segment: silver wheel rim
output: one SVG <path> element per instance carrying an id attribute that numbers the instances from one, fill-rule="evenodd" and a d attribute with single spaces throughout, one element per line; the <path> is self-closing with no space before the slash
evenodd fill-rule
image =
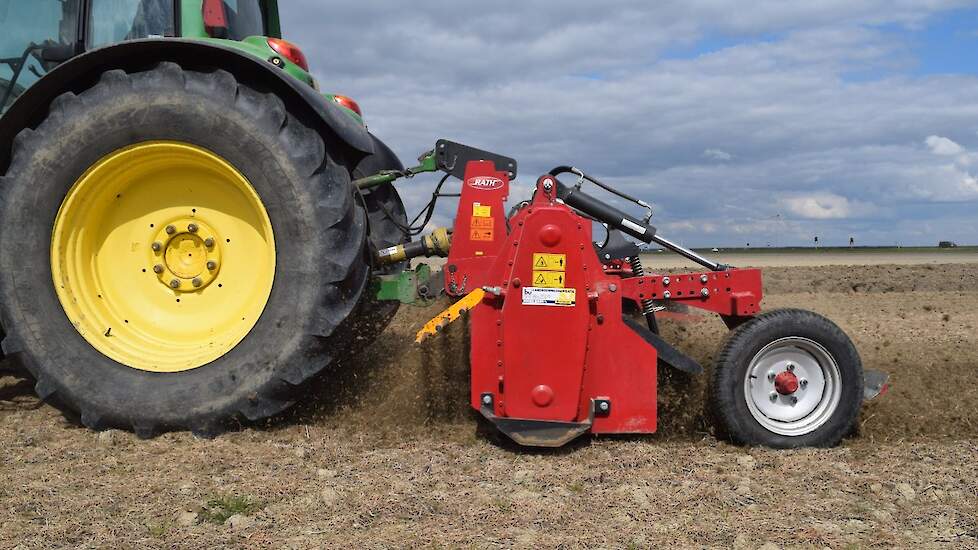
<path id="1" fill-rule="evenodd" d="M 838 364 L 829 352 L 818 343 L 804 337 L 785 337 L 769 343 L 751 359 L 744 382 L 744 393 L 747 406 L 754 419 L 768 431 L 785 436 L 801 436 L 815 431 L 830 419 L 838 407 L 841 397 L 841 374 Z M 776 389 L 775 378 L 783 372 L 791 372 L 798 382 L 797 390 L 791 393 L 781 393 Z"/>

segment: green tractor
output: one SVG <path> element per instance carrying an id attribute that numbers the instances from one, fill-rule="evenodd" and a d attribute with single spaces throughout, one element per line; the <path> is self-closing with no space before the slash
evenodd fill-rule
<path id="1" fill-rule="evenodd" d="M 352 180 L 403 168 L 391 150 L 366 130 L 358 105 L 348 97 L 321 93 L 301 50 L 281 38 L 277 0 L 0 0 L 0 239 L 0 317 L 4 362 L 26 369 L 36 382 L 36 392 L 94 429 L 126 428 L 145 438 L 165 430 L 189 429 L 204 435 L 217 433 L 239 418 L 260 419 L 278 413 L 296 401 L 304 384 L 347 352 L 356 332 L 375 335 L 394 313 L 398 302 L 370 303 L 374 250 L 407 242 L 405 208 L 389 182 L 360 191 Z"/>

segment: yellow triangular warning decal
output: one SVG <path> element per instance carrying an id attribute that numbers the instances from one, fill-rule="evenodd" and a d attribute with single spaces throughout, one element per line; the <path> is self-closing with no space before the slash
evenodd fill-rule
<path id="1" fill-rule="evenodd" d="M 535 267 L 547 267 L 547 264 L 544 257 L 540 256 L 537 260 L 535 264 Z"/>
<path id="2" fill-rule="evenodd" d="M 545 284 L 546 280 L 543 274 L 539 274 L 535 280 L 534 279 L 534 284 Z"/>

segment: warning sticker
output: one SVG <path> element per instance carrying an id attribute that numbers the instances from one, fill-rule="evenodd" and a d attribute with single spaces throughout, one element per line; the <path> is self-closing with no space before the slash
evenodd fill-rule
<path id="1" fill-rule="evenodd" d="M 486 218 L 491 217 L 491 206 L 486 205 L 482 205 L 477 202 L 473 202 L 473 217 L 482 217 Z"/>
<path id="2" fill-rule="evenodd" d="M 533 270 L 556 271 L 566 271 L 566 254 L 537 253 L 533 253 Z"/>
<path id="3" fill-rule="evenodd" d="M 488 217 L 477 217 L 473 216 L 470 220 L 470 227 L 473 229 L 494 229 L 494 218 Z"/>
<path id="4" fill-rule="evenodd" d="M 492 229 L 486 229 L 470 228 L 470 240 L 475 241 L 494 241 L 494 233 Z"/>
<path id="5" fill-rule="evenodd" d="M 534 286 L 552 288 L 564 288 L 565 284 L 565 272 L 543 271 L 534 271 L 532 280 Z"/>
<path id="6" fill-rule="evenodd" d="M 545 306 L 554 306 L 563 307 L 574 306 L 576 302 L 576 289 L 549 288 L 529 287 L 523 287 L 522 292 L 522 305 Z"/>

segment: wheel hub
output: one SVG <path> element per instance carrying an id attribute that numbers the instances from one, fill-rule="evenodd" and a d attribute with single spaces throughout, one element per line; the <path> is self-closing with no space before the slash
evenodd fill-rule
<path id="1" fill-rule="evenodd" d="M 799 387 L 799 381 L 797 376 L 791 371 L 786 370 L 776 375 L 774 382 L 776 391 L 781 395 L 790 395 L 796 392 Z"/>
<path id="2" fill-rule="evenodd" d="M 178 292 L 192 292 L 204 289 L 215 280 L 219 272 L 221 263 L 221 252 L 217 232 L 208 224 L 195 217 L 175 220 L 162 226 L 155 236 L 150 248 L 151 255 L 150 263 L 160 283 Z"/>

